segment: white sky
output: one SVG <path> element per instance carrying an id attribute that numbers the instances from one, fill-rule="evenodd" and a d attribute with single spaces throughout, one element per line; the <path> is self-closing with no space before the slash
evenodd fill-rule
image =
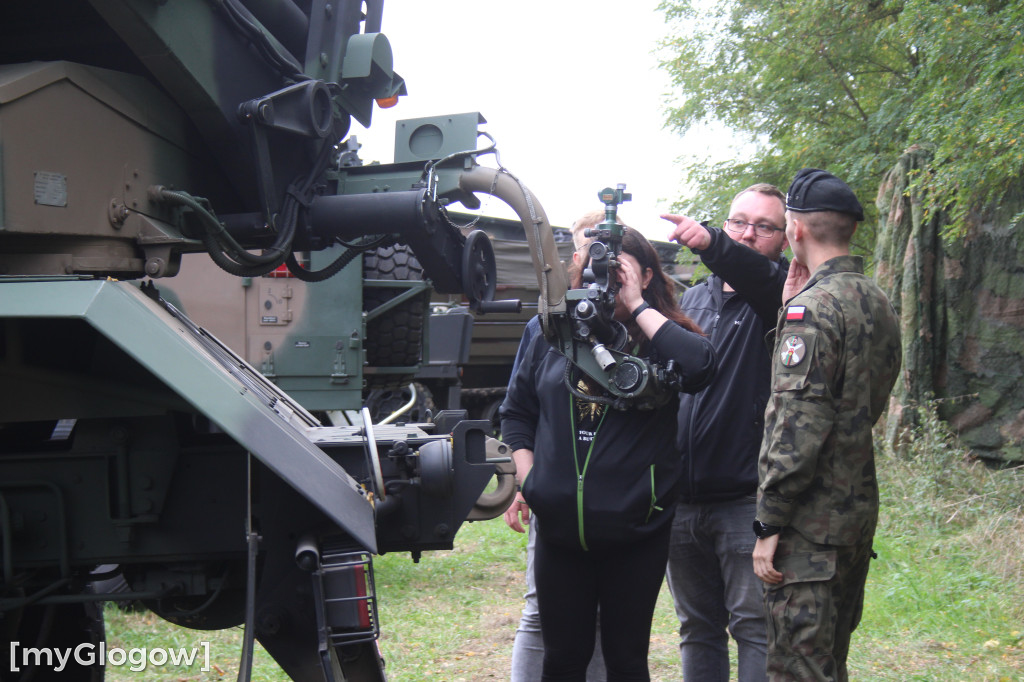
<path id="1" fill-rule="evenodd" d="M 689 152 L 707 155 L 707 140 L 686 146 L 680 136 L 663 128 L 668 80 L 652 52 L 667 30 L 656 0 L 442 0 L 385 0 L 382 29 L 393 47 L 395 70 L 405 79 L 409 94 L 390 110 L 375 109 L 369 131 L 354 123 L 352 131 L 363 145 L 360 154 L 365 161 L 392 162 L 395 120 L 476 111 L 488 120 L 482 128 L 495 137 L 503 164 L 537 196 L 553 225 L 567 226 L 582 213 L 602 206 L 596 195 L 602 188 L 624 182 L 634 198 L 620 209 L 624 220 L 654 239 L 666 239 L 669 224 L 657 216 L 684 193 L 677 158 Z M 505 216 L 501 202 L 492 198 L 483 211 Z M 492 166 L 494 157 L 484 157 L 481 162 Z"/>

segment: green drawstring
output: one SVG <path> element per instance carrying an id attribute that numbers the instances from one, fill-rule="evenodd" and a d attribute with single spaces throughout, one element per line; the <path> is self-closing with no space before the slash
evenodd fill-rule
<path id="1" fill-rule="evenodd" d="M 662 511 L 661 507 L 657 506 L 657 502 L 655 482 L 655 465 L 651 464 L 650 468 L 651 490 L 651 499 L 649 511 L 645 519 L 645 523 L 649 520 L 654 511 Z"/>
<path id="2" fill-rule="evenodd" d="M 573 397 L 570 393 L 569 398 L 570 417 L 572 434 L 573 456 L 574 465 L 577 477 L 577 506 L 579 537 L 582 548 L 586 551 L 588 550 L 584 535 L 583 512 L 583 483 L 593 450 L 596 443 L 596 436 L 605 418 L 610 410 L 606 407 L 596 428 L 585 459 L 582 473 L 579 466 L 577 446 L 578 436 L 575 423 L 575 407 L 573 403 Z"/>

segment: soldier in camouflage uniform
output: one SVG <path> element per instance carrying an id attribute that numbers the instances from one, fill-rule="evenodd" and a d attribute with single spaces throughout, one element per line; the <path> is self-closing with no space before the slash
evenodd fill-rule
<path id="1" fill-rule="evenodd" d="M 772 397 L 765 414 L 765 434 L 759 459 L 759 485 L 753 570 L 766 583 L 765 604 L 768 623 L 768 673 L 771 680 L 847 680 L 846 661 L 851 634 L 859 622 L 878 511 L 878 491 L 873 452 L 872 428 L 884 410 L 901 364 L 898 318 L 886 296 L 872 280 L 864 276 L 861 258 L 849 255 L 849 241 L 864 211 L 849 187 L 835 176 L 818 169 L 802 169 L 796 176 L 787 195 L 787 235 L 795 256 L 788 277 L 774 345 Z"/>

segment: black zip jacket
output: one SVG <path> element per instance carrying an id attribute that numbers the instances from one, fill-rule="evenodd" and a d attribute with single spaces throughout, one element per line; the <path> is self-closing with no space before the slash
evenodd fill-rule
<path id="1" fill-rule="evenodd" d="M 707 334 L 715 348 L 719 364 L 714 381 L 699 393 L 681 396 L 678 418 L 678 446 L 682 456 L 684 470 L 680 488 L 680 500 L 689 503 L 723 502 L 755 494 L 758 486 L 757 464 L 764 426 L 764 412 L 770 391 L 771 371 L 770 345 L 765 338 L 774 330 L 789 265 L 784 257 L 774 262 L 750 248 L 733 240 L 720 229 L 708 228 L 712 239 L 708 249 L 695 252 L 713 273 L 706 281 L 687 290 L 682 296 L 680 306 Z M 722 280 L 727 280 L 736 292 L 723 293 Z"/>
<path id="2" fill-rule="evenodd" d="M 567 360 L 539 334 L 533 338 L 512 381 L 501 410 L 502 438 L 512 450 L 528 449 L 534 452 L 534 464 L 524 483 L 523 494 L 540 523 L 547 541 L 579 549 L 598 549 L 641 539 L 672 520 L 681 466 L 675 443 L 677 397 L 657 410 L 617 410 L 607 407 L 588 454 L 576 442 L 574 402 L 563 381 Z M 650 342 L 650 359 L 675 360 L 687 390 L 696 391 L 707 385 L 715 374 L 715 354 L 709 340 L 666 321 Z"/>

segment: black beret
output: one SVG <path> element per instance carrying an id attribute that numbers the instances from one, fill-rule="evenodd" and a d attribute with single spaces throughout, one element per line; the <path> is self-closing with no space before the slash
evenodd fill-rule
<path id="1" fill-rule="evenodd" d="M 840 179 L 824 170 L 809 168 L 799 170 L 787 191 L 786 208 L 791 211 L 800 212 L 834 211 L 852 215 L 858 221 L 864 221 L 863 209 L 850 187 Z"/>

